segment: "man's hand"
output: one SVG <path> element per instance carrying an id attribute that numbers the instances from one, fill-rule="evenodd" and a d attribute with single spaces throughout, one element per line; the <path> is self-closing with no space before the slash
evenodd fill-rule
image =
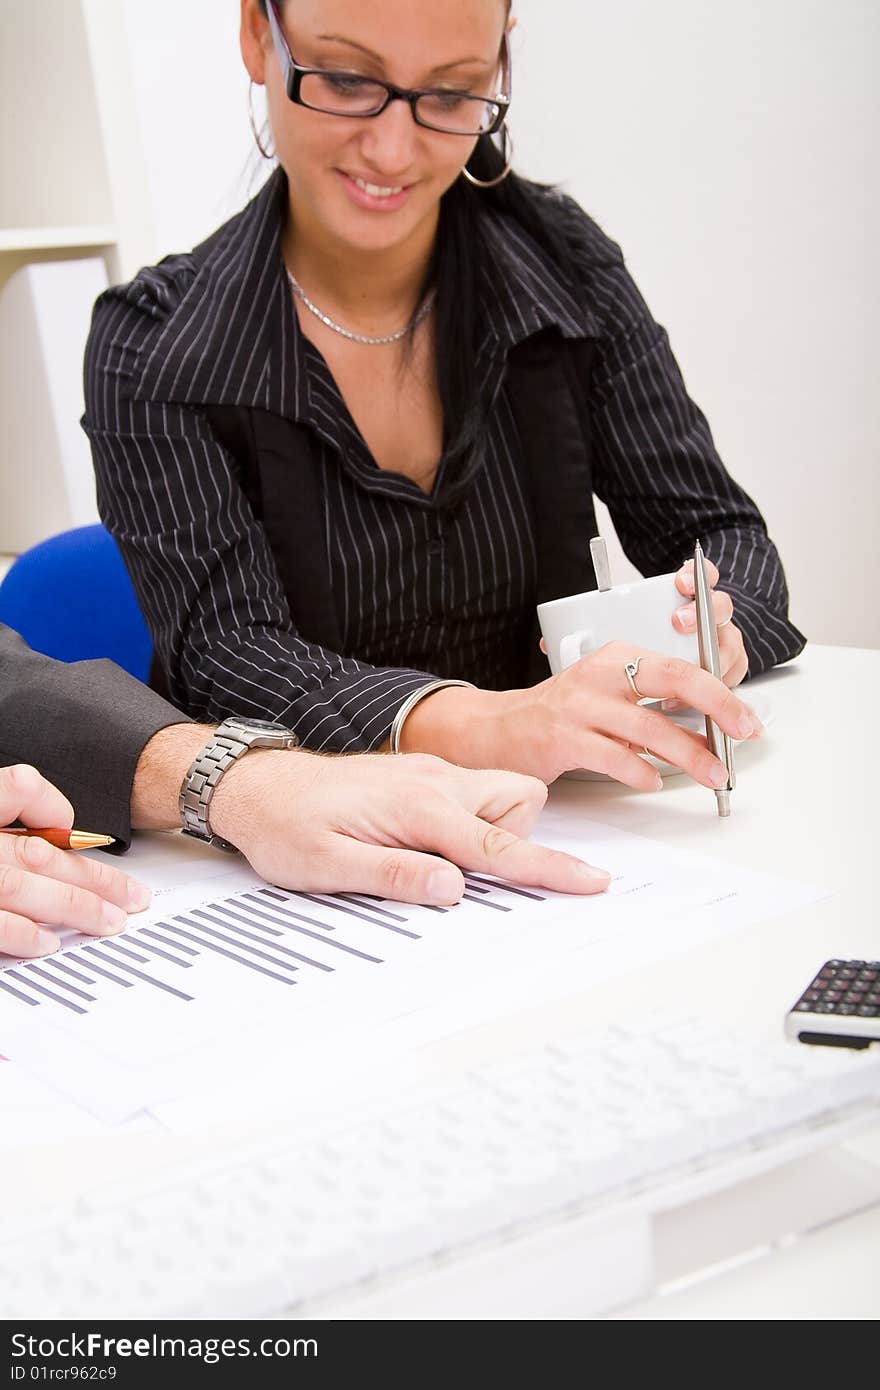
<path id="1" fill-rule="evenodd" d="M 0 953 L 30 958 L 45 955 L 57 949 L 57 937 L 50 927 L 72 928 L 95 937 L 118 933 L 125 925 L 128 912 L 140 911 L 149 904 L 149 889 L 113 867 L 81 857 L 76 852 L 59 850 L 38 838 L 5 836 L 0 829 Z M 73 809 L 64 796 L 32 767 L 19 765 L 0 769 L 0 827 L 19 819 L 26 825 L 66 828 L 73 824 Z"/>
<path id="2" fill-rule="evenodd" d="M 226 770 L 211 800 L 209 816 L 213 831 L 242 850 L 258 874 L 279 885 L 309 891 L 360 891 L 398 900 L 443 905 L 459 901 L 465 888 L 461 867 L 567 893 L 596 893 L 608 887 L 609 875 L 572 857 L 525 841 L 547 797 L 547 787 L 535 778 L 504 771 L 471 771 L 429 755 L 320 755 L 298 750 L 252 749 Z M 179 827 L 178 794 L 184 774 L 214 731 L 210 726 L 172 725 L 153 736 L 138 761 L 132 793 L 132 826 L 137 829 L 167 829 Z"/>
<path id="3" fill-rule="evenodd" d="M 547 788 L 538 779 L 504 771 L 477 771 L 456 767 L 430 755 L 319 756 L 302 752 L 254 750 L 226 772 L 213 797 L 210 821 L 217 832 L 240 848 L 260 875 L 279 885 L 313 891 L 360 891 L 402 901 L 444 905 L 459 901 L 465 888 L 461 867 L 522 883 L 580 895 L 604 891 L 610 875 L 569 855 L 521 839 L 528 834 L 546 800 Z"/>

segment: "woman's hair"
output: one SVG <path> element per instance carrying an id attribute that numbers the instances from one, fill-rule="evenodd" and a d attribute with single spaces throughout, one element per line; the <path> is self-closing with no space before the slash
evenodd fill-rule
<path id="1" fill-rule="evenodd" d="M 477 188 L 460 176 L 442 198 L 438 238 L 428 280 L 436 285 L 436 345 L 438 386 L 443 410 L 445 446 L 451 476 L 469 474 L 483 452 L 487 406 L 481 398 L 477 370 L 477 354 L 483 332 L 479 286 L 479 274 L 497 275 L 495 260 L 484 240 L 484 210 L 490 209 L 514 219 L 561 270 L 571 266 L 571 255 L 566 239 L 562 217 L 549 212 L 554 200 L 541 198 L 543 188 L 510 172 L 502 182 L 491 188 Z M 468 164 L 469 172 L 482 181 L 496 177 L 504 168 L 504 158 L 489 137 L 481 137 Z M 494 290 L 500 298 L 506 286 L 498 282 Z"/>
<path id="2" fill-rule="evenodd" d="M 483 451 L 487 408 L 481 398 L 476 363 L 482 334 L 479 287 L 479 273 L 495 275 L 495 261 L 484 241 L 483 212 L 488 209 L 512 217 L 563 270 L 571 267 L 571 248 L 565 233 L 565 216 L 561 201 L 541 197 L 542 187 L 511 173 L 492 188 L 477 188 L 460 176 L 441 199 L 438 238 L 423 290 L 436 286 L 436 332 L 437 379 L 444 420 L 444 449 L 449 480 L 471 474 Z M 489 136 L 480 137 L 468 163 L 468 170 L 479 180 L 491 180 L 503 171 L 504 156 Z M 454 483 L 448 498 L 454 501 Z M 266 0 L 259 0 L 265 12 Z"/>

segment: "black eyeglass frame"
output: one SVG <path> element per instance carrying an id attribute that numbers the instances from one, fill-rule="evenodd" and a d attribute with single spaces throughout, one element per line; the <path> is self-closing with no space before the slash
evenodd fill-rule
<path id="1" fill-rule="evenodd" d="M 434 125 L 420 117 L 417 111 L 418 99 L 427 96 L 449 97 L 449 89 L 405 89 L 380 79 L 366 78 L 361 79 L 385 90 L 385 100 L 373 110 L 365 112 L 340 112 L 314 106 L 302 99 L 300 90 L 304 77 L 311 75 L 329 77 L 352 78 L 351 72 L 302 66 L 295 61 L 283 30 L 276 0 L 267 0 L 266 12 L 288 98 L 305 109 L 350 119 L 371 119 L 381 114 L 393 100 L 402 100 L 408 103 L 416 125 L 441 133 L 469 137 L 495 134 L 504 123 L 511 101 L 510 81 L 511 73 L 511 59 L 508 36 L 504 35 L 502 53 L 502 90 L 492 97 L 481 97 L 474 93 L 459 93 L 462 97 L 481 102 L 488 107 L 495 106 L 497 110 L 494 120 L 482 131 L 472 132 L 455 131 Z"/>

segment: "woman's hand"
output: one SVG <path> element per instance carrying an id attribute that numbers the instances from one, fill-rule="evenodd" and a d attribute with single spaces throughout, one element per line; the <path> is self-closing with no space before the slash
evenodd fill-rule
<path id="1" fill-rule="evenodd" d="M 638 790 L 658 790 L 663 783 L 657 771 L 639 755 L 643 749 L 680 768 L 706 787 L 726 786 L 728 772 L 707 748 L 705 738 L 680 727 L 659 709 L 641 705 L 626 676 L 625 666 L 639 661 L 636 683 L 642 698 L 679 701 L 709 716 L 732 738 L 741 740 L 759 736 L 763 727 L 754 712 L 721 681 L 691 662 L 640 649 L 623 642 L 611 642 L 530 689 L 501 692 L 458 689 L 442 689 L 416 706 L 404 725 L 403 742 L 406 748 L 429 748 L 443 756 L 473 766 L 503 763 L 508 767 L 550 782 L 569 769 L 584 768 L 601 772 Z"/>
<path id="2" fill-rule="evenodd" d="M 711 561 L 705 560 L 705 566 L 712 594 L 713 610 L 717 627 L 722 677 L 727 686 L 734 687 L 743 681 L 748 671 L 748 658 L 745 650 L 741 631 L 732 622 L 734 608 L 729 593 L 714 591 L 719 579 L 719 572 Z M 673 616 L 673 625 L 681 632 L 696 632 L 694 561 L 689 559 L 676 574 L 675 583 L 680 593 L 691 601 L 679 606 Z"/>
<path id="3" fill-rule="evenodd" d="M 39 838 L 5 835 L 0 828 L 0 953 L 31 958 L 53 953 L 59 943 L 56 934 L 45 925 L 74 929 L 92 936 L 116 934 L 125 926 L 128 912 L 140 911 L 149 904 L 149 889 L 111 866 L 89 860 L 72 851 L 59 850 Z M 30 826 L 66 828 L 73 824 L 73 809 L 64 796 L 32 767 L 20 765 L 0 769 L 0 827 L 7 826 L 17 819 Z"/>

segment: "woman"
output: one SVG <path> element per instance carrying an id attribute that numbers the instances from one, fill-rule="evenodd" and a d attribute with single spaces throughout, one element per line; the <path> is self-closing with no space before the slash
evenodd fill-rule
<path id="1" fill-rule="evenodd" d="M 744 677 L 797 654 L 804 640 L 788 621 L 784 575 L 757 508 L 725 472 L 665 342 L 626 271 L 619 250 L 572 201 L 512 174 L 505 126 L 511 83 L 507 0 L 241 0 L 241 50 L 252 82 L 265 85 L 277 169 L 253 203 L 191 254 L 169 258 L 98 301 L 87 356 L 87 429 L 93 445 L 102 515 L 120 543 L 150 625 L 172 699 L 200 718 L 236 712 L 283 720 L 312 749 L 350 751 L 388 746 L 437 753 L 467 766 L 506 766 L 550 780 L 571 767 L 590 767 L 646 791 L 661 784 L 638 751 L 643 745 L 711 787 L 727 774 L 703 744 L 658 710 L 640 707 L 623 667 L 640 657 L 638 691 L 695 705 L 735 738 L 758 735 L 761 725 L 732 690 Z M 615 643 L 551 678 L 537 648 L 535 602 L 594 586 L 586 542 L 595 531 L 593 492 L 605 499 L 627 552 L 645 575 L 677 569 L 699 535 L 724 584 L 714 597 L 725 679 Z M 685 600 L 694 592 L 687 567 L 676 579 Z M 693 626 L 693 603 L 683 603 L 675 622 Z"/>

